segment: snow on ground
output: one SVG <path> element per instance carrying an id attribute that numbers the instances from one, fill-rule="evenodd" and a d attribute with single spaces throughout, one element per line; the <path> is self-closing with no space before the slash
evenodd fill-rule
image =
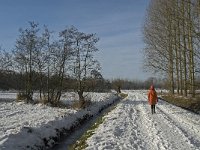
<path id="1" fill-rule="evenodd" d="M 156 107 L 156 114 L 151 115 L 150 107 L 147 102 L 147 91 L 126 91 L 129 96 L 120 103 L 117 106 L 114 110 L 104 117 L 105 121 L 96 129 L 95 134 L 90 137 L 87 141 L 88 146 L 85 150 L 101 150 L 105 149 L 128 150 L 176 150 L 200 150 L 200 116 L 193 113 L 160 100 Z"/>
<path id="2" fill-rule="evenodd" d="M 6 91 L 8 92 L 2 91 L 0 91 L 0 99 L 1 103 L 3 101 L 14 101 L 16 99 L 17 93 L 18 92 L 12 92 Z"/>
<path id="3" fill-rule="evenodd" d="M 13 101 L 16 97 L 16 93 L 0 93 L 0 149 L 18 150 L 25 149 L 38 149 L 39 147 L 52 146 L 55 142 L 52 137 L 59 137 L 58 132 L 63 130 L 63 128 L 68 129 L 78 123 L 78 120 L 83 119 L 87 115 L 91 115 L 95 114 L 104 107 L 109 104 L 116 100 L 117 97 L 112 93 L 89 93 L 91 98 L 92 104 L 89 108 L 82 110 L 65 109 L 57 108 L 53 108 L 45 105 L 39 104 L 34 105 L 28 104 L 21 102 L 15 103 L 17 102 Z M 68 94 L 70 95 L 66 94 L 65 93 L 61 100 L 65 102 L 69 100 L 72 93 Z M 5 101 L 8 99 L 12 99 L 12 101 Z"/>

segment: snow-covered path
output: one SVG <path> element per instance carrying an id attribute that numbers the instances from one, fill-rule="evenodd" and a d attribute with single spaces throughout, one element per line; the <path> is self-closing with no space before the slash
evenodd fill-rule
<path id="1" fill-rule="evenodd" d="M 150 108 L 147 102 L 147 91 L 131 91 L 127 93 L 129 96 L 124 100 L 112 111 L 108 115 L 104 117 L 105 119 L 104 123 L 99 126 L 94 135 L 87 140 L 88 147 L 86 148 L 87 150 L 94 149 L 98 150 L 103 149 L 115 149 L 119 150 L 123 149 L 131 150 L 129 149 L 144 150 L 172 150 L 176 149 L 181 150 L 195 150 L 200 149 L 200 116 L 196 114 L 192 113 L 188 111 L 172 105 L 160 100 L 156 108 L 156 114 L 152 115 L 150 112 Z"/>

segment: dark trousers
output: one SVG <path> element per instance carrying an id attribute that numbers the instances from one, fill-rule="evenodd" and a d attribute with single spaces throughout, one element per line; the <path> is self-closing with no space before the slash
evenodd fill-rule
<path id="1" fill-rule="evenodd" d="M 152 114 L 155 113 L 155 105 L 151 105 L 151 110 Z"/>

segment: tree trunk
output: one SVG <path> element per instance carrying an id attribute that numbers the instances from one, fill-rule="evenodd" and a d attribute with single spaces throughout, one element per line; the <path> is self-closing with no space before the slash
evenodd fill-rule
<path id="1" fill-rule="evenodd" d="M 173 41 L 172 42 L 173 37 L 172 30 L 173 29 L 172 22 L 172 15 L 169 13 L 171 13 L 171 9 L 169 8 L 167 13 L 168 13 L 169 20 L 168 29 L 168 48 L 169 64 L 169 74 L 170 88 L 171 94 L 174 94 L 174 76 L 173 71 L 174 69 L 173 62 L 174 64 L 173 60 L 174 58 L 173 53 L 173 49 L 172 45 Z"/>
<path id="2" fill-rule="evenodd" d="M 178 34 L 177 33 L 178 42 L 178 51 L 179 65 L 179 73 L 180 77 L 179 75 L 180 81 L 180 94 L 183 95 L 183 74 L 182 69 L 183 71 L 182 64 L 182 54 L 181 39 L 181 32 L 180 27 L 181 29 L 180 23 L 180 19 L 178 18 L 177 19 L 178 32 L 177 30 Z M 178 10 L 176 11 L 180 13 L 179 0 L 177 0 L 177 5 L 176 5 Z M 178 17 L 179 17 L 180 16 L 176 16 Z"/>
<path id="3" fill-rule="evenodd" d="M 177 28 L 178 26 L 176 25 L 178 25 L 176 21 L 177 20 L 176 16 L 177 14 L 176 12 L 177 6 L 176 4 L 173 11 L 175 12 L 173 18 L 174 16 L 173 24 L 173 28 L 174 32 L 173 37 L 174 37 L 174 41 L 173 45 L 174 43 L 175 54 L 175 58 L 176 72 L 176 84 L 177 94 L 179 94 L 180 90 L 180 84 L 179 69 L 179 62 L 178 47 L 178 42 L 177 38 L 178 38 L 177 34 L 178 36 L 177 32 L 178 34 Z"/>
<path id="4" fill-rule="evenodd" d="M 192 93 L 192 97 L 195 97 L 195 93 L 194 78 L 194 51 L 193 46 L 192 31 L 192 27 L 193 29 L 192 24 L 193 24 L 192 22 L 191 13 L 191 9 L 190 2 L 188 2 L 188 12 L 187 10 L 188 14 L 187 12 L 188 16 L 188 38 L 187 36 L 188 41 L 189 57 L 189 69 L 190 85 L 190 90 Z"/>
<path id="5" fill-rule="evenodd" d="M 185 25 L 185 21 L 186 23 L 185 18 L 185 0 L 182 0 L 182 15 L 183 13 L 182 19 L 183 17 L 182 21 L 183 19 L 182 26 L 183 41 L 184 46 L 183 47 L 183 64 L 184 78 L 184 96 L 187 96 L 187 68 L 186 64 L 187 66 L 186 49 L 186 38 Z"/>

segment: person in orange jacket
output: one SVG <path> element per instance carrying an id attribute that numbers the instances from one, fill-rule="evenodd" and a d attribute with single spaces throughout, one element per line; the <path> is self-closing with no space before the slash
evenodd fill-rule
<path id="1" fill-rule="evenodd" d="M 157 104 L 158 100 L 157 94 L 153 85 L 152 84 L 148 93 L 148 101 L 151 106 L 151 111 L 153 115 L 155 112 L 155 105 Z"/>

